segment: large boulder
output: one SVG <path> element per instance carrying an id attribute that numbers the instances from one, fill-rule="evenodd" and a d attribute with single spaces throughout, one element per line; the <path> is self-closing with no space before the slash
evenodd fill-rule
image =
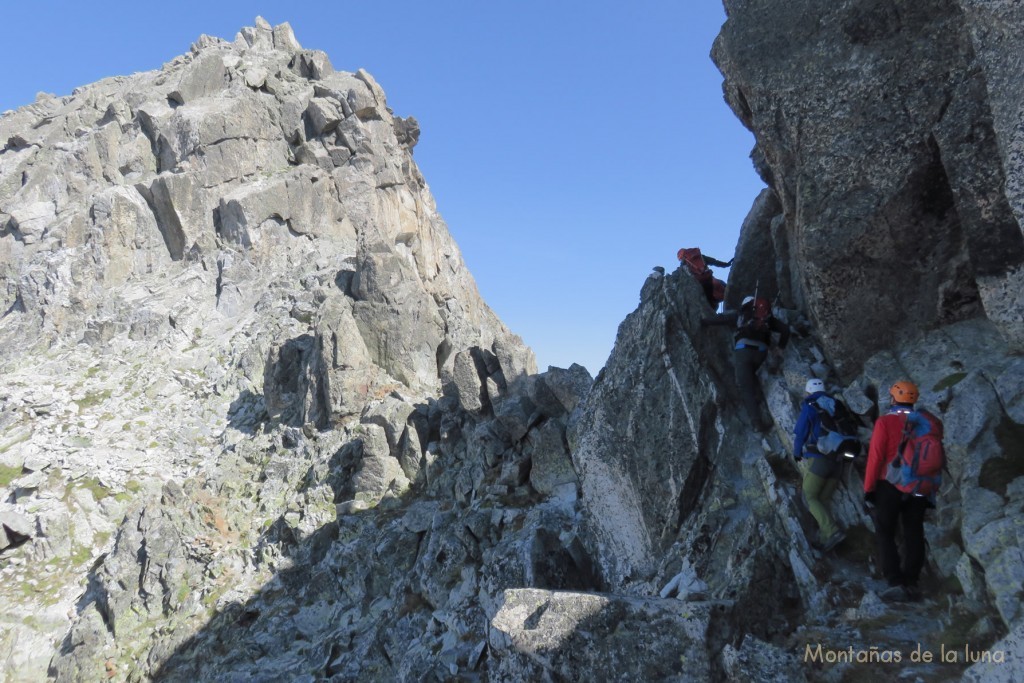
<path id="1" fill-rule="evenodd" d="M 778 286 L 808 313 L 831 361 L 844 378 L 855 376 L 866 359 L 895 341 L 907 340 L 923 328 L 987 314 L 1014 345 L 1020 346 L 1019 295 L 1024 249 L 1015 187 L 1018 168 L 1000 161 L 1011 157 L 1016 144 L 1010 133 L 1021 108 L 1006 99 L 1020 77 L 1001 65 L 1016 61 L 1012 40 L 996 42 L 979 38 L 1007 25 L 1020 11 L 942 0 L 899 4 L 899 8 L 849 0 L 829 7 L 830 21 L 822 21 L 814 3 L 760 2 L 731 12 L 712 53 L 725 77 L 726 99 L 744 124 L 754 132 L 766 179 L 778 199 L 781 230 L 770 233 L 780 273 L 790 272 L 789 282 Z M 732 273 L 759 273 L 773 258 L 745 259 L 742 250 Z M 985 73 L 997 76 L 995 89 Z"/>
<path id="2" fill-rule="evenodd" d="M 640 307 L 623 322 L 607 365 L 577 407 L 569 426 L 568 438 L 580 483 L 592 547 L 611 586 L 618 588 L 625 582 L 651 576 L 662 553 L 670 546 L 681 522 L 697 504 L 681 491 L 698 496 L 707 481 L 711 463 L 721 458 L 738 463 L 740 454 L 718 435 L 725 433 L 725 422 L 736 419 L 724 412 L 722 389 L 714 378 L 724 375 L 724 358 L 713 337 L 700 331 L 699 316 L 706 312 L 706 302 L 701 305 L 699 285 L 686 273 L 679 271 L 674 275 L 657 279 L 651 278 L 645 283 Z"/>
<path id="3" fill-rule="evenodd" d="M 674 600 L 640 599 L 593 594 L 522 589 L 505 591 L 490 619 L 490 642 L 497 660 L 491 679 L 501 681 L 546 680 L 633 680 L 711 681 L 713 677 L 705 644 L 713 605 L 707 604 L 683 603 Z"/>

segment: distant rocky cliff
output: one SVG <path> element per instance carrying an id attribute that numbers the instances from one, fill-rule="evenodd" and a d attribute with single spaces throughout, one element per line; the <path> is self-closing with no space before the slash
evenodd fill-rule
<path id="1" fill-rule="evenodd" d="M 105 628 L 123 644 L 133 639 L 121 607 L 150 625 L 201 597 L 215 609 L 175 534 L 159 525 L 183 525 L 192 513 L 214 547 L 235 560 L 289 506 L 306 519 L 314 506 L 281 489 L 255 518 L 232 519 L 260 499 L 237 501 L 238 490 L 212 491 L 214 478 L 274 481 L 264 470 L 276 449 L 303 451 L 305 439 L 335 434 L 338 447 L 309 457 L 324 464 L 346 442 L 354 474 L 342 501 L 366 508 L 423 480 L 440 438 L 438 403 L 444 386 L 478 408 L 491 408 L 514 384 L 537 371 L 533 355 L 484 305 L 411 155 L 420 133 L 415 119 L 393 116 L 380 87 L 368 73 L 335 71 L 325 53 L 302 49 L 287 25 L 271 27 L 261 20 L 229 42 L 203 36 L 183 55 L 157 71 L 103 80 L 63 97 L 46 96 L 0 118 L 0 337 L 5 389 L 0 405 L 4 554 L 2 655 L 12 676 L 36 681 L 54 656 L 50 644 L 67 630 L 67 615 L 94 603 L 102 606 Z M 101 578 L 114 567 L 135 575 L 134 595 L 113 597 Z M 222 462 L 245 450 L 256 470 Z M 333 514 L 340 488 L 321 501 Z M 205 512 L 186 512 L 201 499 Z"/>
<path id="2" fill-rule="evenodd" d="M 580 366 L 538 373 L 531 353 L 482 303 L 411 157 L 419 128 L 392 113 L 371 75 L 335 71 L 324 53 L 301 49 L 287 25 L 245 27 L 232 43 L 206 37 L 159 71 L 101 82 L 3 115 L 0 126 L 0 275 L 5 283 L 0 358 L 6 389 L 0 405 L 0 654 L 8 680 L 492 680 L 851 680 L 869 666 L 883 678 L 1020 680 L 1024 618 L 1024 338 L 1019 130 L 1023 112 L 1018 32 L 1024 17 L 1014 2 L 726 1 L 728 17 L 712 53 L 725 77 L 725 98 L 758 140 L 752 159 L 767 184 L 742 227 L 728 303 L 754 290 L 769 293 L 796 334 L 783 356 L 760 373 L 775 429 L 763 438 L 750 429 L 733 381 L 729 331 L 698 325 L 709 309 L 687 272 L 651 273 L 596 379 Z M 929 517 L 925 602 L 896 608 L 880 602 L 870 520 L 860 508 L 861 463 L 850 467 L 832 505 L 849 539 L 827 556 L 814 547 L 789 451 L 798 400 L 807 376 L 821 376 L 861 417 L 865 439 L 893 380 L 908 377 L 923 387 L 922 403 L 945 420 L 949 466 L 938 509 Z M 916 646 L 1003 653 L 1004 662 L 911 662 Z M 900 663 L 843 660 L 874 649 L 901 652 Z"/>

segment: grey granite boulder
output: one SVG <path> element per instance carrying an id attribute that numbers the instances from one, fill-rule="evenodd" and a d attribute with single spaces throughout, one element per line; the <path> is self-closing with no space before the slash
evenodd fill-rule
<path id="1" fill-rule="evenodd" d="M 713 605 L 654 599 L 641 599 L 607 595 L 522 589 L 505 591 L 490 617 L 490 644 L 498 661 L 491 675 L 493 680 L 506 681 L 537 680 L 623 680 L 713 681 L 705 643 Z"/>

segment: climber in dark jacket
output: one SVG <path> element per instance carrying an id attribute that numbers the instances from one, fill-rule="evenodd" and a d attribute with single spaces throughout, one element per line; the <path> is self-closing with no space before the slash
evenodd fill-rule
<path id="1" fill-rule="evenodd" d="M 770 303 L 765 299 L 748 296 L 743 301 L 739 311 L 729 311 L 701 319 L 701 325 L 737 325 L 734 337 L 734 359 L 736 383 L 751 421 L 757 431 L 767 432 L 771 425 L 762 418 L 760 409 L 763 399 L 756 375 L 758 368 L 763 364 L 771 347 L 773 331 L 780 335 L 778 348 L 785 348 L 788 343 L 790 332 L 788 326 L 772 316 Z"/>
<path id="2" fill-rule="evenodd" d="M 712 266 L 726 268 L 731 267 L 733 263 L 733 258 L 728 261 L 722 261 L 708 255 L 704 254 L 703 257 L 707 265 Z"/>
<path id="3" fill-rule="evenodd" d="M 801 404 L 801 410 L 794 429 L 793 457 L 799 463 L 806 458 L 803 470 L 802 488 L 808 509 L 818 525 L 820 546 L 826 552 L 835 547 L 845 539 L 845 533 L 838 528 L 829 511 L 828 504 L 839 482 L 841 467 L 834 457 L 820 453 L 817 448 L 818 440 L 821 436 L 822 422 L 814 403 L 823 397 L 828 397 L 822 379 L 812 378 L 807 381 L 805 388 L 807 395 Z"/>

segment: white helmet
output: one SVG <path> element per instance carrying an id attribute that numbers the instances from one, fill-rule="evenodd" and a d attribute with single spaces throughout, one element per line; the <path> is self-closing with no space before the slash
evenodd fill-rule
<path id="1" fill-rule="evenodd" d="M 815 378 L 807 380 L 805 387 L 805 392 L 808 394 L 825 391 L 825 384 L 821 379 Z"/>
<path id="2" fill-rule="evenodd" d="M 753 296 L 747 296 L 742 300 L 741 307 L 745 307 L 746 306 L 754 303 L 755 299 Z"/>

